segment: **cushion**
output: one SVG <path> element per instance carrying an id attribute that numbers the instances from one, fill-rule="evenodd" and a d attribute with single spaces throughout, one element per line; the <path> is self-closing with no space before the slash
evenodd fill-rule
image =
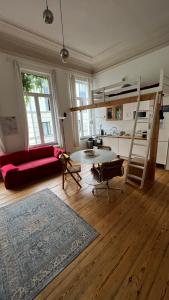
<path id="1" fill-rule="evenodd" d="M 49 157 L 45 158 L 29 162 L 19 165 L 18 169 L 20 170 L 18 171 L 25 171 L 23 170 L 33 169 L 41 166 L 45 166 L 53 163 L 58 161 L 58 159 L 54 157 Z"/>
<path id="2" fill-rule="evenodd" d="M 30 161 L 35 160 L 36 160 L 52 156 L 54 155 L 54 150 L 53 146 L 42 146 L 44 147 L 39 147 L 30 149 L 29 152 L 29 159 Z"/>
<path id="3" fill-rule="evenodd" d="M 0 167 L 5 166 L 3 165 L 11 164 L 16 165 L 16 166 L 25 162 L 29 161 L 29 155 L 27 150 L 23 151 L 21 151 L 8 154 L 7 154 L 0 156 Z"/>
<path id="4" fill-rule="evenodd" d="M 16 172 L 18 169 L 18 167 L 17 167 L 12 164 L 8 164 L 4 166 L 1 168 L 1 170 L 2 176 L 5 177 L 8 172 L 8 174 L 11 173 Z"/>
<path id="5" fill-rule="evenodd" d="M 60 154 L 61 154 L 65 151 L 63 149 L 55 147 L 53 147 L 54 151 L 54 156 L 57 158 L 59 158 Z"/>

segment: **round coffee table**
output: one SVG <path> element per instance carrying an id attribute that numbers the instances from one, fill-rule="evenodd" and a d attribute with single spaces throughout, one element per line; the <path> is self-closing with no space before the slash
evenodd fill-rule
<path id="1" fill-rule="evenodd" d="M 82 150 L 72 153 L 70 156 L 71 160 L 82 164 L 92 164 L 92 165 L 106 162 L 110 162 L 114 160 L 117 160 L 118 158 L 117 154 L 111 151 L 100 149 L 94 149 L 94 151 L 95 155 L 91 156 L 86 155 L 84 151 L 86 150 Z M 90 185 L 94 187 L 97 186 L 98 185 L 102 185 L 105 183 L 100 183 L 96 181 L 97 180 L 90 176 L 84 181 L 89 185 Z M 93 196 L 94 194 L 94 188 L 92 190 Z M 109 199 L 109 194 L 108 197 Z"/>
<path id="2" fill-rule="evenodd" d="M 85 154 L 84 150 L 77 151 L 72 153 L 70 156 L 71 160 L 82 164 L 96 164 L 100 163 L 109 162 L 117 159 L 117 154 L 111 151 L 100 149 L 94 149 L 95 155 L 93 156 L 89 156 Z"/>

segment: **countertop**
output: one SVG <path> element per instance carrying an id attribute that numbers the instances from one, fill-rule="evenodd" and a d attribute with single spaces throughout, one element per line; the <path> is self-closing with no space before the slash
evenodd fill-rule
<path id="1" fill-rule="evenodd" d="M 130 139 L 133 137 L 131 135 L 127 136 L 128 135 L 121 135 L 123 136 L 117 135 L 99 135 L 101 136 L 96 136 L 100 138 L 106 137 L 111 138 L 119 138 L 126 139 Z M 144 138 L 140 136 L 135 136 L 135 139 L 142 140 L 147 140 L 147 138 Z"/>

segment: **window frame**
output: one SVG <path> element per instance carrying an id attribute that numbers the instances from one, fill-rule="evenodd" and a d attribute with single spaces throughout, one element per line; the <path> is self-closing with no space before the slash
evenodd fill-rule
<path id="1" fill-rule="evenodd" d="M 44 133 L 45 138 L 46 137 L 51 136 L 51 126 L 49 121 L 44 121 L 46 122 L 42 121 L 42 125 Z M 45 129 L 47 133 L 47 135 L 45 135 L 45 134 Z M 47 127 L 46 128 L 46 129 L 43 128 Z"/>
<path id="2" fill-rule="evenodd" d="M 87 104 L 88 104 L 91 98 L 90 96 L 91 94 L 91 89 L 90 84 L 91 86 L 90 79 L 87 77 L 82 77 L 74 75 L 73 89 L 74 93 L 73 98 L 73 103 L 71 103 L 76 105 L 74 106 L 78 106 L 77 100 L 78 101 L 80 101 L 80 106 L 83 105 L 83 101 L 86 101 L 87 99 Z M 79 111 L 80 119 L 80 125 L 79 123 L 79 119 L 77 115 L 78 124 L 78 127 L 81 134 L 79 134 L 80 141 L 81 140 L 86 139 L 93 135 L 95 135 L 96 130 L 95 125 L 95 115 L 94 110 L 90 110 L 89 113 L 90 113 L 89 126 L 89 135 L 84 135 L 83 122 L 83 115 L 82 111 Z M 88 89 L 88 98 L 85 98 L 76 96 L 76 82 L 79 81 L 87 83 Z M 92 130 L 91 125 L 91 121 L 93 121 L 93 133 Z"/>
<path id="3" fill-rule="evenodd" d="M 38 143 L 33 145 L 29 145 L 29 148 L 34 148 L 39 146 L 52 145 L 57 145 L 58 147 L 58 141 L 56 125 L 55 118 L 55 112 L 53 100 L 52 91 L 52 85 L 51 78 L 50 74 L 43 73 L 39 73 L 31 70 L 21 69 L 21 74 L 24 73 L 30 74 L 36 76 L 43 76 L 48 80 L 49 90 L 49 94 L 44 93 L 30 92 L 25 92 L 23 89 L 23 96 L 33 97 L 35 101 L 36 112 L 37 114 L 37 118 L 41 143 Z M 50 110 L 52 119 L 53 133 L 54 140 L 51 142 L 45 142 L 45 137 L 43 131 L 43 127 L 42 123 L 40 107 L 39 102 L 40 101 L 39 98 L 48 98 L 50 102 Z M 23 98 L 24 102 L 26 101 Z M 26 108 L 26 103 L 25 106 Z"/>

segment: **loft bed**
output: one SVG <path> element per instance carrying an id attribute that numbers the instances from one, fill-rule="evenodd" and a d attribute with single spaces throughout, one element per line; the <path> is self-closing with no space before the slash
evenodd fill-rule
<path id="1" fill-rule="evenodd" d="M 160 77 L 159 82 L 151 83 L 152 84 L 147 83 L 141 84 L 140 80 L 133 82 L 129 82 L 123 81 L 119 83 L 114 84 L 98 89 L 92 91 L 91 99 L 81 99 L 82 106 L 75 106 L 70 109 L 73 112 L 104 107 L 108 107 L 116 105 L 120 105 L 135 102 L 137 102 L 137 110 L 139 109 L 140 101 L 146 101 L 153 100 L 153 126 L 151 132 L 151 138 L 149 138 L 149 158 L 147 155 L 146 165 L 143 161 L 142 166 L 138 167 L 141 170 L 139 176 L 143 176 L 144 180 L 144 185 L 141 186 L 143 187 L 147 184 L 153 184 L 155 180 L 155 174 L 157 151 L 160 120 L 160 112 L 162 101 L 163 96 L 169 95 L 169 77 L 164 74 L 163 69 L 160 73 Z M 130 171 L 130 178 L 132 173 L 132 178 L 138 178 L 138 174 L 133 171 L 133 168 L 129 167 Z M 136 127 L 137 117 L 135 117 L 135 122 L 133 130 L 132 140 L 134 141 L 135 136 L 134 135 L 135 129 Z M 135 163 L 138 164 L 138 162 Z"/>
<path id="2" fill-rule="evenodd" d="M 139 81 L 129 82 L 124 81 L 117 83 L 98 89 L 92 90 L 91 95 L 91 99 L 88 99 L 88 104 L 85 105 L 86 99 L 82 100 L 82 106 L 75 106 L 71 107 L 70 111 L 78 111 L 97 108 L 113 106 L 114 105 L 119 105 L 129 103 L 136 102 L 138 98 L 138 85 Z M 162 96 L 165 95 L 169 95 L 169 77 L 164 74 L 163 69 L 160 73 L 160 78 L 159 82 L 143 83 L 139 87 L 140 91 L 140 101 L 154 100 L 157 93 Z"/>

